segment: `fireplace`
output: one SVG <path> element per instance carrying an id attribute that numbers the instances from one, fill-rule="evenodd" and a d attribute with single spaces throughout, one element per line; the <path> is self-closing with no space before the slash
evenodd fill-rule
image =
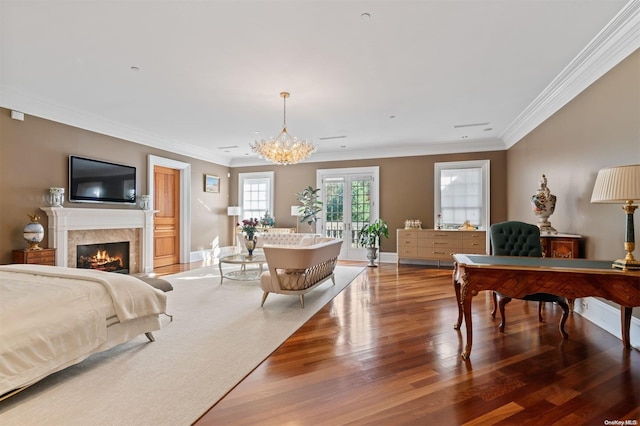
<path id="1" fill-rule="evenodd" d="M 108 272 L 113 272 L 129 274 L 129 241 L 118 242 L 94 244 L 77 245 L 77 268 L 84 269 L 95 269 Z"/>

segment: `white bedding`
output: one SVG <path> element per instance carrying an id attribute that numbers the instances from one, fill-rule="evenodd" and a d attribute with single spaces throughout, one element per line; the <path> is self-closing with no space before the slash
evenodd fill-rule
<path id="1" fill-rule="evenodd" d="M 97 271 L 35 265 L 1 265 L 0 270 L 0 395 L 32 383 L 76 360 L 84 359 L 107 341 L 107 326 L 117 317 L 118 323 L 126 326 L 127 322 L 135 322 L 137 318 L 156 316 L 166 311 L 166 294 L 131 276 Z"/>

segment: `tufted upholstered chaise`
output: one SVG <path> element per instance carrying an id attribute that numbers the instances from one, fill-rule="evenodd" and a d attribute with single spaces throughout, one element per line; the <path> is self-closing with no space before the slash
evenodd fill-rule
<path id="1" fill-rule="evenodd" d="M 490 229 L 490 236 L 493 255 L 502 256 L 518 256 L 543 257 L 539 228 L 535 225 L 517 221 L 508 221 L 492 225 Z M 568 317 L 569 308 L 566 298 L 546 293 L 536 293 L 524 297 L 523 300 L 538 301 L 539 303 L 538 309 L 539 321 L 543 322 L 541 310 L 542 306 L 542 302 L 556 302 L 563 310 L 563 315 L 559 326 L 560 332 L 565 339 L 569 335 L 565 332 L 564 326 Z M 497 304 L 499 307 L 501 316 L 500 332 L 504 332 L 506 322 L 505 309 L 505 305 L 510 302 L 512 298 L 510 296 L 494 292 L 493 297 L 494 306 L 491 315 L 495 318 L 496 308 Z M 497 303 L 497 295 L 500 296 L 500 301 Z"/>

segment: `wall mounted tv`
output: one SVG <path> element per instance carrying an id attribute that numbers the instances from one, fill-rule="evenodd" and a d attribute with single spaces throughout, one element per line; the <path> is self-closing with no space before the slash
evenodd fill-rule
<path id="1" fill-rule="evenodd" d="M 136 204 L 136 167 L 80 157 L 71 155 L 69 159 L 69 201 L 74 202 L 96 202 Z"/>

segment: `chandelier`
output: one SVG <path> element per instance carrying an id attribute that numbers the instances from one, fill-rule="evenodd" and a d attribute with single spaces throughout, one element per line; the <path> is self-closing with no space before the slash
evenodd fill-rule
<path id="1" fill-rule="evenodd" d="M 287 92 L 281 92 L 280 95 L 284 100 L 284 120 L 282 132 L 275 138 L 271 137 L 268 141 L 264 140 L 256 141 L 250 145 L 253 152 L 257 153 L 260 157 L 279 165 L 286 165 L 295 164 L 308 158 L 315 150 L 315 146 L 311 143 L 305 140 L 299 141 L 295 137 L 291 137 L 287 131 L 286 124 L 286 99 L 291 95 Z"/>

